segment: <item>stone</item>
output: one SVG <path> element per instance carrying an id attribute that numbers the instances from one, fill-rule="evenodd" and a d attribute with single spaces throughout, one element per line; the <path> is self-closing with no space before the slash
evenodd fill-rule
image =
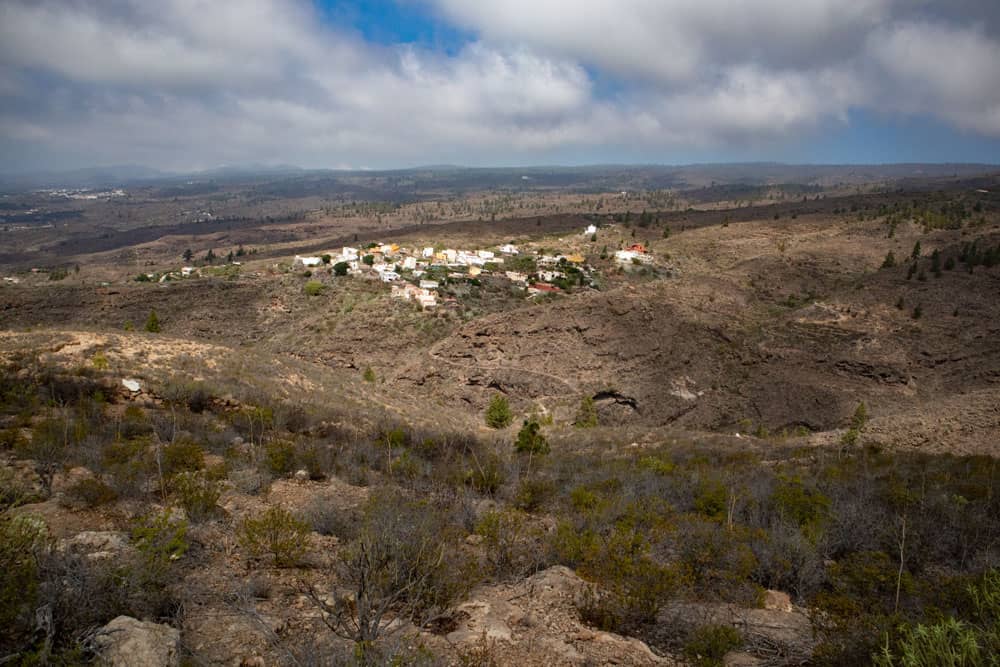
<path id="1" fill-rule="evenodd" d="M 765 610 L 780 611 L 788 613 L 792 612 L 794 608 L 790 598 L 789 594 L 780 591 L 770 590 L 764 591 L 763 607 Z"/>
<path id="2" fill-rule="evenodd" d="M 119 616 L 100 629 L 94 637 L 94 644 L 104 663 L 112 667 L 179 667 L 181 648 L 179 631 L 167 625 L 141 621 L 127 616 Z"/>
<path id="3" fill-rule="evenodd" d="M 141 389 L 141 385 L 137 380 L 131 379 L 122 379 L 122 385 L 129 391 L 133 393 L 138 393 Z"/>
<path id="4" fill-rule="evenodd" d="M 132 548 L 125 533 L 113 531 L 83 531 L 59 542 L 58 547 L 60 551 L 82 554 L 86 555 L 89 559 L 98 560 L 116 558 L 126 551 Z"/>
<path id="5" fill-rule="evenodd" d="M 299 482 L 306 482 L 310 480 L 310 475 L 308 471 L 304 469 L 299 469 L 294 474 L 294 479 Z"/>

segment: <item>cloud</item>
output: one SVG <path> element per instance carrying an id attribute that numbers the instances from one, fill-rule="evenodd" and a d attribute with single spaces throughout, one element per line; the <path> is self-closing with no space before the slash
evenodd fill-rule
<path id="1" fill-rule="evenodd" d="M 878 30 L 869 35 L 867 48 L 872 66 L 876 69 L 871 82 L 873 102 L 885 110 L 909 113 L 933 113 L 965 129 L 991 135 L 1000 135 L 1000 43 L 988 36 L 978 27 L 966 28 L 923 22 L 904 22 Z M 876 88 L 884 82 L 885 88 Z"/>
<path id="2" fill-rule="evenodd" d="M 808 67 L 852 54 L 866 32 L 884 19 L 890 0 L 753 0 L 476 0 L 434 0 L 433 5 L 446 17 L 496 42 L 526 44 L 542 52 L 583 61 L 624 76 L 647 78 L 662 82 L 688 82 L 731 65 L 754 64 L 766 67 Z"/>
<path id="3" fill-rule="evenodd" d="M 972 0 L 955 0 L 962 14 L 922 0 L 755 0 L 532 0 L 425 0 L 440 17 L 472 33 L 473 39 L 453 52 L 414 45 L 382 46 L 367 42 L 356 32 L 330 24 L 308 0 L 106 0 L 6 0 L 0 8 L 0 166 L 140 162 L 168 168 L 198 168 L 238 162 L 291 162 L 309 166 L 344 164 L 386 166 L 440 162 L 475 164 L 551 161 L 566 155 L 647 155 L 676 150 L 713 150 L 793 141 L 832 124 L 848 123 L 851 110 L 870 109 L 890 114 L 933 115 L 964 130 L 1000 137 L 1000 49 L 996 37 L 1000 14 Z"/>

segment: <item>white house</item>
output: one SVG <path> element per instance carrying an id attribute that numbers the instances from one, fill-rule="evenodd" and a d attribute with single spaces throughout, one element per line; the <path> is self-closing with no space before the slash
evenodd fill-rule
<path id="1" fill-rule="evenodd" d="M 501 246 L 500 246 L 499 250 L 502 254 L 515 255 L 519 254 L 519 251 L 517 247 L 511 244 L 506 244 Z"/>
<path id="2" fill-rule="evenodd" d="M 439 288 L 439 282 L 432 280 L 419 280 L 419 288 L 430 290 Z"/>
<path id="3" fill-rule="evenodd" d="M 193 274 L 195 270 L 194 267 L 182 267 L 181 270 L 181 275 L 184 277 L 189 277 Z"/>
<path id="4" fill-rule="evenodd" d="M 615 260 L 620 263 L 625 264 L 633 263 L 633 260 L 637 260 L 643 263 L 648 263 L 650 260 L 649 256 L 639 252 L 631 250 L 620 250 L 615 252 Z"/>
<path id="5" fill-rule="evenodd" d="M 403 269 L 408 270 L 415 270 L 417 262 L 415 257 L 409 256 L 403 259 L 402 265 Z"/>
<path id="6" fill-rule="evenodd" d="M 434 257 L 434 251 L 433 247 L 425 247 L 422 251 L 422 257 L 426 259 L 430 259 Z"/>
<path id="7" fill-rule="evenodd" d="M 513 282 L 518 283 L 525 283 L 527 280 L 527 275 L 521 272 L 507 271 L 505 274 L 508 279 Z"/>
<path id="8" fill-rule="evenodd" d="M 565 277 L 563 273 L 559 271 L 547 271 L 543 270 L 538 272 L 539 279 L 545 282 L 551 282 L 558 279 Z"/>
<path id="9" fill-rule="evenodd" d="M 585 230 L 583 234 L 586 236 L 590 236 L 597 233 L 597 227 L 594 225 L 589 225 Z"/>
<path id="10" fill-rule="evenodd" d="M 359 252 L 357 248 L 349 247 L 343 247 L 341 253 L 339 261 L 351 262 L 352 261 L 357 261 L 359 257 Z"/>
<path id="11" fill-rule="evenodd" d="M 381 273 L 381 280 L 384 282 L 394 282 L 400 278 L 399 274 L 393 271 L 385 271 Z"/>
<path id="12" fill-rule="evenodd" d="M 321 265 L 322 261 L 321 257 L 313 257 L 309 256 L 305 257 L 296 255 L 293 262 L 293 265 L 305 267 L 315 267 Z"/>
<path id="13" fill-rule="evenodd" d="M 479 257 L 485 260 L 489 260 L 494 258 L 495 254 L 491 251 L 485 250 L 478 250 L 476 253 Z"/>

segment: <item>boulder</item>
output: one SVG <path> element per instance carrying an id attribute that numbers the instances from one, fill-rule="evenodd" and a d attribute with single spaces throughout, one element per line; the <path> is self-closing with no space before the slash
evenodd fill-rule
<path id="1" fill-rule="evenodd" d="M 58 547 L 60 551 L 81 554 L 95 560 L 115 558 L 132 548 L 125 533 L 113 531 L 83 531 L 73 536 L 59 541 Z"/>
<path id="2" fill-rule="evenodd" d="M 127 616 L 119 616 L 100 629 L 95 635 L 94 644 L 103 661 L 111 667 L 132 667 L 140 665 L 144 667 L 180 667 L 180 631 L 167 625 L 141 621 Z"/>

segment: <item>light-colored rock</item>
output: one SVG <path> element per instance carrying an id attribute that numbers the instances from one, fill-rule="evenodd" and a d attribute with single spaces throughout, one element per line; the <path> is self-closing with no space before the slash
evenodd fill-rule
<path id="1" fill-rule="evenodd" d="M 113 531 L 83 531 L 66 539 L 60 540 L 58 547 L 60 551 L 83 554 L 89 558 L 97 560 L 115 558 L 132 548 L 125 533 Z"/>
<path id="2" fill-rule="evenodd" d="M 122 385 L 129 391 L 133 393 L 138 393 L 141 389 L 141 385 L 138 380 L 130 379 L 122 379 Z"/>
<path id="3" fill-rule="evenodd" d="M 794 608 L 789 595 L 780 591 L 770 590 L 766 590 L 764 594 L 763 607 L 766 610 L 779 611 L 788 613 L 792 612 Z"/>
<path id="4" fill-rule="evenodd" d="M 294 474 L 294 479 L 299 482 L 306 482 L 310 480 L 310 475 L 308 471 L 304 469 L 299 469 Z"/>
<path id="5" fill-rule="evenodd" d="M 104 662 L 111 667 L 180 667 L 180 631 L 167 625 L 141 621 L 127 616 L 119 616 L 100 629 L 95 636 L 94 643 Z"/>
<path id="6" fill-rule="evenodd" d="M 443 638 L 424 632 L 422 640 L 444 652 L 462 652 L 486 645 L 492 646 L 493 653 L 502 665 L 521 665 L 525 667 L 617 664 L 635 666 L 674 665 L 673 660 L 655 655 L 642 641 L 592 629 L 581 623 L 576 605 L 578 597 L 588 585 L 571 570 L 562 566 L 554 566 L 516 583 L 482 587 L 472 592 L 468 601 L 455 609 L 456 629 Z"/>
<path id="7" fill-rule="evenodd" d="M 757 667 L 765 663 L 763 660 L 745 652 L 733 651 L 726 654 L 723 659 L 723 663 L 724 667 Z"/>

